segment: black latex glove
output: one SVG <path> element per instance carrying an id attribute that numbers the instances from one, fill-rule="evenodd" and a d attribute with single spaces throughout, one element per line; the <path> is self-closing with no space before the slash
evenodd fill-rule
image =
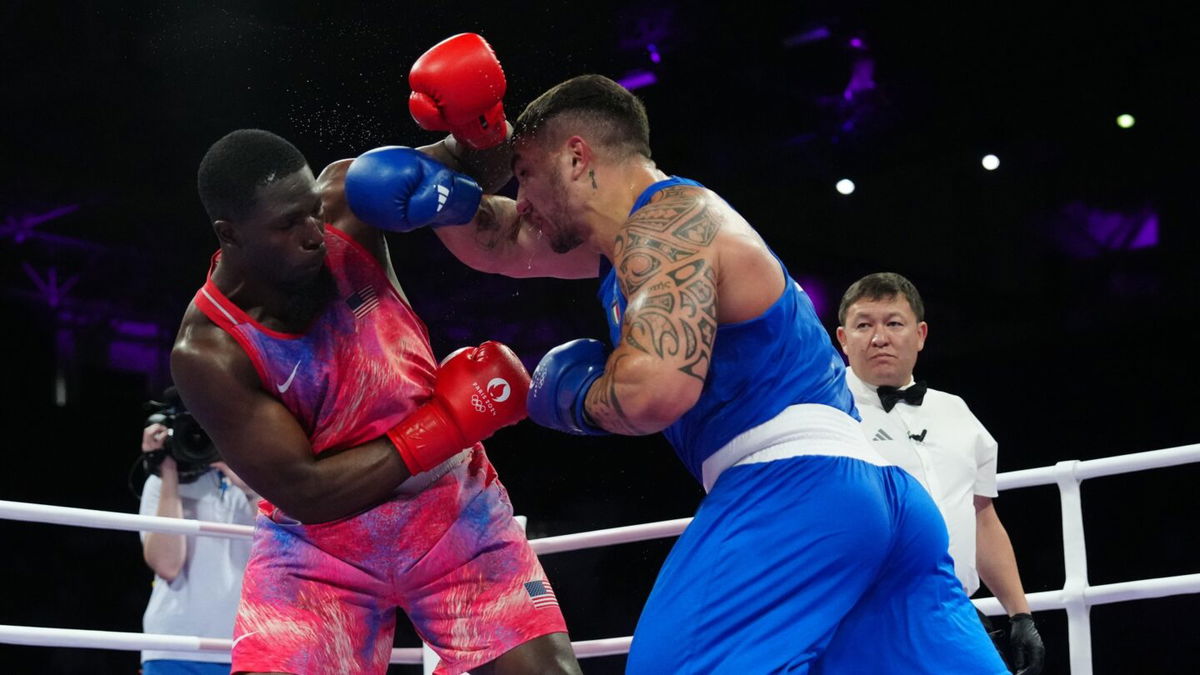
<path id="1" fill-rule="evenodd" d="M 1028 613 L 1020 613 L 1010 617 L 1009 645 L 1011 659 L 1016 675 L 1038 675 L 1043 670 L 1045 655 L 1045 648 L 1032 616 Z"/>

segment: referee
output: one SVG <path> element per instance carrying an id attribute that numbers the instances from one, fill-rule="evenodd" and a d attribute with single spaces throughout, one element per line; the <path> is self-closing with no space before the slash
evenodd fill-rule
<path id="1" fill-rule="evenodd" d="M 896 273 L 875 273 L 858 280 L 847 289 L 839 305 L 837 337 L 851 365 L 845 376 L 862 418 L 863 431 L 879 453 L 916 477 L 931 494 L 945 520 L 949 534 L 949 552 L 954 561 L 956 575 L 969 597 L 977 591 L 982 579 L 1009 614 L 1008 660 L 1017 673 L 1035 675 L 1043 669 L 1044 647 L 1029 610 L 1010 539 L 995 509 L 997 443 L 960 397 L 927 387 L 923 381 L 914 382 L 912 372 L 927 335 L 923 304 L 915 285 Z M 987 630 L 996 638 L 986 617 L 979 614 Z"/>

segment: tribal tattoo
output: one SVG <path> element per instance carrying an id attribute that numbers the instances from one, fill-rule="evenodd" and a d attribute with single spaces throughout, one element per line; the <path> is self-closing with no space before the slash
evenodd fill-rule
<path id="1" fill-rule="evenodd" d="M 605 428 L 622 433 L 650 433 L 637 427 L 623 412 L 618 395 L 621 383 L 612 379 L 620 360 L 645 355 L 664 362 L 667 366 L 702 383 L 708 372 L 717 325 L 717 281 L 713 263 L 715 253 L 711 245 L 720 229 L 721 213 L 712 209 L 705 193 L 692 187 L 673 187 L 662 190 L 648 205 L 637 211 L 616 238 L 613 256 L 621 289 L 629 303 L 622 324 L 622 342 L 608 366 L 608 373 L 592 388 L 587 411 Z"/>
<path id="2" fill-rule="evenodd" d="M 623 435 L 645 435 L 656 432 L 658 429 L 644 429 L 634 424 L 622 407 L 617 392 L 617 384 L 610 375 L 605 374 L 593 385 L 588 394 L 586 413 L 601 428 Z M 610 372 L 616 372 L 622 361 L 629 358 L 629 354 L 615 353 L 605 368 Z"/>

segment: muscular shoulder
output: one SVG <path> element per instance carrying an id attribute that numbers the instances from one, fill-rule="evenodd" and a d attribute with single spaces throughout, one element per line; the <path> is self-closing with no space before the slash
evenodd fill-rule
<path id="1" fill-rule="evenodd" d="M 317 178 L 317 189 L 322 201 L 322 215 L 326 224 L 340 230 L 362 245 L 382 264 L 390 270 L 386 244 L 381 231 L 362 222 L 350 209 L 345 195 L 345 176 L 353 159 L 342 159 L 329 164 Z"/>
<path id="2" fill-rule="evenodd" d="M 323 194 L 328 190 L 340 192 L 344 192 L 344 179 L 349 166 L 353 161 L 352 157 L 333 162 L 324 168 L 316 179 L 318 192 Z"/>
<path id="3" fill-rule="evenodd" d="M 203 395 L 211 386 L 227 386 L 235 383 L 248 388 L 257 387 L 257 375 L 249 358 L 238 343 L 225 331 L 215 324 L 192 303 L 186 312 L 171 352 L 171 368 L 173 378 L 182 391 Z"/>
<path id="4" fill-rule="evenodd" d="M 680 284 L 699 274 L 713 278 L 711 246 L 722 224 L 712 211 L 707 190 L 691 186 L 671 186 L 655 194 L 647 204 L 632 214 L 614 241 L 614 265 L 624 293 L 627 298 L 638 292 L 647 281 L 665 274 L 670 281 Z"/>
<path id="5" fill-rule="evenodd" d="M 332 223 L 336 225 L 338 220 L 350 213 L 345 197 L 345 176 L 352 159 L 343 159 L 331 163 L 321 172 L 316 181 L 317 191 L 322 200 L 322 213 L 327 223 Z"/>
<path id="6" fill-rule="evenodd" d="M 648 204 L 637 210 L 629 219 L 627 225 L 640 233 L 660 236 L 678 245 L 694 248 L 706 246 L 712 243 L 727 217 L 728 206 L 711 191 L 700 187 L 685 185 L 674 185 L 661 190 L 652 196 Z"/>
<path id="7" fill-rule="evenodd" d="M 701 279 L 719 296 L 717 308 L 719 323 L 741 322 L 758 316 L 778 298 L 785 288 L 783 271 L 762 239 L 746 220 L 717 194 L 705 188 L 676 184 L 657 193 L 646 206 L 634 213 L 618 240 L 614 256 L 617 269 L 627 296 L 641 286 L 636 280 L 668 271 L 677 285 L 693 286 Z"/>

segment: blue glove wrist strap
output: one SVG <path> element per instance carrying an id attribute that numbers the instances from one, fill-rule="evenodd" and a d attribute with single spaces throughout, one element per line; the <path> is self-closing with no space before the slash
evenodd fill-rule
<path id="1" fill-rule="evenodd" d="M 587 414 L 586 407 L 586 401 L 587 395 L 593 385 L 603 372 L 603 369 L 598 369 L 593 376 L 584 382 L 577 395 L 572 416 L 577 432 L 581 435 L 611 435 L 608 431 L 595 424 Z"/>

